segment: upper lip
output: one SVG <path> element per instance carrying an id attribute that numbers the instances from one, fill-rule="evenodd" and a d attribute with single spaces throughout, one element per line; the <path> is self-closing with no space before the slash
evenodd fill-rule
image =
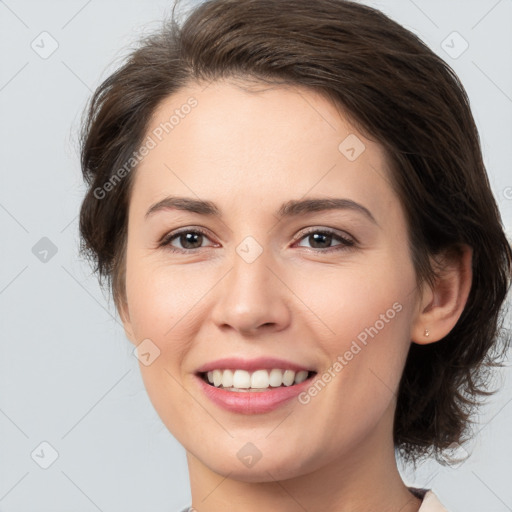
<path id="1" fill-rule="evenodd" d="M 296 372 L 301 371 L 314 371 L 313 369 L 290 361 L 272 357 L 262 357 L 251 359 L 245 359 L 237 357 L 228 357 L 209 362 L 203 365 L 196 370 L 197 373 L 203 373 L 217 369 L 240 369 L 248 371 L 254 371 L 262 369 L 275 369 L 292 370 Z"/>

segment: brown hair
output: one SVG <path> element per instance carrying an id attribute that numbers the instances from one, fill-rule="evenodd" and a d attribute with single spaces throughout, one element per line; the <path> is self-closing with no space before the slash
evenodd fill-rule
<path id="1" fill-rule="evenodd" d="M 383 145 L 390 163 L 392 184 L 406 212 L 411 253 L 420 286 L 434 281 L 436 275 L 429 258 L 467 243 L 473 250 L 473 283 L 467 303 L 458 323 L 444 339 L 427 345 L 411 344 L 399 388 L 394 427 L 394 444 L 405 459 L 414 461 L 423 456 L 439 454 L 453 443 L 464 443 L 478 395 L 487 396 L 488 369 L 500 365 L 500 340 L 503 352 L 507 347 L 500 312 L 510 286 L 512 255 L 484 167 L 478 134 L 465 90 L 452 69 L 413 34 L 375 9 L 348 0 L 210 0 L 198 5 L 180 26 L 173 15 L 158 32 L 143 38 L 124 64 L 99 86 L 92 97 L 81 132 L 81 159 L 84 178 L 89 186 L 81 208 L 80 225 L 83 253 L 93 261 L 101 283 L 106 277 L 118 309 L 125 298 L 124 271 L 127 231 L 127 216 L 133 172 L 128 172 L 111 187 L 105 187 L 136 153 L 145 135 L 150 117 L 163 99 L 189 84 L 225 78 L 239 78 L 273 84 L 292 84 L 316 90 L 342 108 L 362 133 Z M 105 198 L 97 192 L 108 190 Z"/>

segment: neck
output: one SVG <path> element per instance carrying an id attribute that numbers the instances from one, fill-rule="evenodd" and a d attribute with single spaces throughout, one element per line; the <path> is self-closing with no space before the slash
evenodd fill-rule
<path id="1" fill-rule="evenodd" d="M 402 480 L 397 467 L 392 437 L 393 410 L 391 409 L 375 431 L 345 452 L 314 471 L 308 472 L 292 478 L 281 479 L 273 477 L 272 470 L 263 471 L 257 481 L 244 481 L 230 477 L 231 473 L 221 475 L 211 470 L 192 454 L 187 452 L 193 507 L 198 512 L 222 512 L 233 509 L 234 505 L 245 512 L 259 512 L 263 510 L 278 510 L 282 512 L 347 512 L 351 511 L 370 512 L 377 510 L 381 512 L 418 512 L 422 502 L 410 492 Z M 387 442 L 383 442 L 383 433 L 387 433 Z M 249 471 L 255 472 L 256 466 Z M 250 479 L 254 480 L 254 472 Z M 300 457 L 300 448 L 297 453 Z"/>

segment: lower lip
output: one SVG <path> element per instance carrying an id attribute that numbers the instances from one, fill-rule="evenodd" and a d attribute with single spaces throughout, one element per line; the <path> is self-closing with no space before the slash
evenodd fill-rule
<path id="1" fill-rule="evenodd" d="M 244 414 L 259 414 L 272 411 L 285 404 L 305 390 L 310 386 L 313 379 L 316 374 L 301 383 L 290 386 L 283 386 L 269 389 L 268 391 L 242 392 L 229 391 L 207 384 L 200 375 L 195 375 L 202 390 L 211 401 L 226 410 L 233 412 Z"/>

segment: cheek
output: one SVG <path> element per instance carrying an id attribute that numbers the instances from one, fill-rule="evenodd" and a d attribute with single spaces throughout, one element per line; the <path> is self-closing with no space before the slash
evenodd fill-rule
<path id="1" fill-rule="evenodd" d="M 318 347 L 326 355 L 326 366 L 317 376 L 324 384 L 312 385 L 304 399 L 305 406 L 303 412 L 305 420 L 320 425 L 332 425 L 331 438 L 333 454 L 348 448 L 342 440 L 350 439 L 353 444 L 361 441 L 376 428 L 395 398 L 410 343 L 409 335 L 412 310 L 408 288 L 410 276 L 406 279 L 390 269 L 386 274 L 381 267 L 379 282 L 373 275 L 347 272 L 337 282 L 332 279 L 328 282 L 330 293 L 308 295 L 316 301 L 308 304 L 323 321 L 315 330 Z M 330 331 L 325 330 L 324 323 L 329 326 Z"/>
<path id="2" fill-rule="evenodd" d="M 206 277 L 193 270 L 187 271 L 184 266 L 173 268 L 160 262 L 156 263 L 135 255 L 130 259 L 128 252 L 126 275 L 126 290 L 133 332 L 137 342 L 148 339 L 158 347 L 159 353 L 149 365 L 139 362 L 140 372 L 149 398 L 154 408 L 170 432 L 181 440 L 187 433 L 180 430 L 187 423 L 182 421 L 183 411 L 191 409 L 190 396 L 182 391 L 183 376 L 182 363 L 190 347 L 197 325 L 198 303 L 207 290 Z"/>
<path id="3" fill-rule="evenodd" d="M 200 272 L 192 266 L 170 266 L 161 261 L 149 261 L 134 254 L 132 258 L 128 252 L 126 276 L 126 291 L 133 331 L 137 339 L 150 338 L 172 341 L 175 333 L 182 331 L 185 326 L 190 326 L 195 313 L 194 309 L 201 299 L 213 285 L 213 280 L 209 285 L 208 274 L 204 272 Z"/>
<path id="4" fill-rule="evenodd" d="M 382 254 L 374 261 L 363 266 L 342 269 L 337 268 L 327 275 L 315 275 L 314 287 L 296 284 L 297 295 L 307 297 L 307 305 L 319 321 L 308 322 L 314 329 L 318 345 L 327 357 L 328 362 L 336 376 L 333 388 L 340 389 L 349 396 L 356 397 L 367 403 L 375 402 L 384 405 L 397 387 L 410 344 L 410 333 L 414 294 L 410 292 L 415 289 L 415 276 L 412 264 L 405 259 L 399 263 L 391 255 L 386 258 Z"/>
<path id="5" fill-rule="evenodd" d="M 391 255 L 382 254 L 373 256 L 363 263 L 350 264 L 314 273 L 310 272 L 306 279 L 306 273 L 300 278 L 291 274 L 287 277 L 297 295 L 309 309 L 308 318 L 314 313 L 325 329 L 317 334 L 326 334 L 326 339 L 341 340 L 353 339 L 376 323 L 379 331 L 388 331 L 392 323 L 396 333 L 405 328 L 403 320 L 409 315 L 404 312 L 414 296 L 415 277 L 411 262 L 406 260 L 398 261 Z"/>

